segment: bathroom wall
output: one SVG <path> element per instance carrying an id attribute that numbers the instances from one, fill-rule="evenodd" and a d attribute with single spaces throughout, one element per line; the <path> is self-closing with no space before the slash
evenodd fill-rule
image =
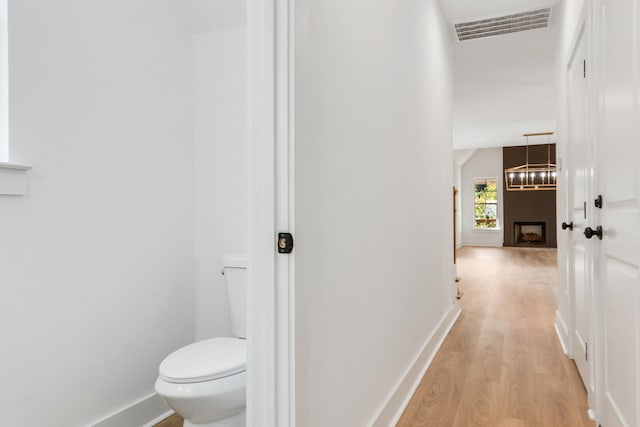
<path id="1" fill-rule="evenodd" d="M 457 311 L 453 278 L 451 189 L 453 185 L 451 132 L 452 82 L 451 40 L 437 1 L 301 0 L 296 2 L 296 206 L 296 424 L 304 427 L 393 425 L 421 372 Z"/>
<path id="2" fill-rule="evenodd" d="M 159 362 L 171 351 L 194 339 L 193 244 L 193 99 L 192 40 L 169 0 L 112 0 L 108 1 L 46 0 L 9 0 L 11 157 L 14 162 L 33 164 L 27 197 L 0 197 L 0 334 L 2 338 L 0 384 L 0 411 L 3 425 L 26 427 L 61 427 L 89 425 L 151 395 Z M 142 425 L 142 420 L 118 425 Z"/>
<path id="3" fill-rule="evenodd" d="M 502 246 L 504 233 L 503 226 L 503 173 L 502 148 L 486 148 L 476 150 L 473 154 L 464 164 L 462 168 L 462 198 L 461 202 L 462 218 L 462 245 L 479 246 Z M 499 228 L 494 230 L 480 229 L 474 229 L 474 194 L 474 178 L 497 178 L 498 196 L 498 220 Z"/>
<path id="4" fill-rule="evenodd" d="M 193 41 L 194 64 L 195 138 L 195 288 L 196 305 L 195 334 L 197 340 L 230 334 L 227 292 L 224 277 L 220 274 L 223 255 L 231 253 L 248 253 L 248 148 L 246 130 L 246 66 L 245 25 L 195 35 Z"/>

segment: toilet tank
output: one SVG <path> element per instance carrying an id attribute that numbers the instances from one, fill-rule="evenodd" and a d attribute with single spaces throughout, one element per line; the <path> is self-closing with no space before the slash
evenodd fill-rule
<path id="1" fill-rule="evenodd" d="M 242 338 L 246 338 L 247 310 L 247 284 L 248 280 L 247 269 L 247 255 L 227 255 L 223 257 L 224 272 L 229 300 L 231 328 L 233 336 Z"/>

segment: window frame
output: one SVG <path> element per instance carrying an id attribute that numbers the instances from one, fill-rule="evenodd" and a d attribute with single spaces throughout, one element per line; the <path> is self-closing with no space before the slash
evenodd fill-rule
<path id="1" fill-rule="evenodd" d="M 472 182 L 473 186 L 472 199 L 473 197 L 473 210 L 474 214 L 472 219 L 473 223 L 472 225 L 474 231 L 501 231 L 500 210 L 500 188 L 501 182 L 498 176 L 486 176 L 484 177 L 474 177 Z M 476 208 L 477 205 L 475 196 L 476 182 L 483 180 L 494 180 L 496 187 L 495 210 L 496 214 L 495 219 L 495 227 L 487 228 L 477 227 Z M 484 204 L 487 205 L 486 201 Z"/>

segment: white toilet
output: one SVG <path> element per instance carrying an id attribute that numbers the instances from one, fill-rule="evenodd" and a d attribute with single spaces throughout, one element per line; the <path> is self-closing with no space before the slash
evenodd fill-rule
<path id="1" fill-rule="evenodd" d="M 224 272 L 229 296 L 232 332 L 235 337 L 219 337 L 200 341 L 177 350 L 165 358 L 159 368 L 159 376 L 155 384 L 156 391 L 174 411 L 184 418 L 184 427 L 244 427 L 246 410 L 246 291 L 247 284 L 246 269 L 246 255 L 229 255 L 224 257 Z"/>

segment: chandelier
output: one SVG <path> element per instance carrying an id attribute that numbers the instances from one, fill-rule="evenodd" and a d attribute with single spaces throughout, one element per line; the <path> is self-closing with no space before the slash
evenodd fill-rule
<path id="1" fill-rule="evenodd" d="M 551 163 L 551 143 L 550 138 L 553 132 L 545 132 L 541 133 L 532 133 L 523 135 L 526 139 L 525 163 L 519 166 L 504 169 L 506 187 L 508 191 L 524 191 L 547 190 L 556 190 L 556 185 L 557 171 L 555 163 Z M 547 148 L 548 154 L 546 163 L 529 163 L 529 137 L 536 136 L 547 136 Z"/>

